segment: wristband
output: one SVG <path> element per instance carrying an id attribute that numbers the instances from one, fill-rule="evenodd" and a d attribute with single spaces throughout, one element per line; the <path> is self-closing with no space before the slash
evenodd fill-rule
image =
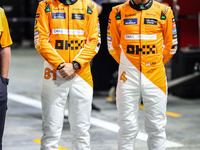
<path id="1" fill-rule="evenodd" d="M 64 66 L 60 67 L 61 64 L 63 64 L 62 62 L 57 68 L 57 70 L 62 70 L 60 69 L 64 68 Z"/>

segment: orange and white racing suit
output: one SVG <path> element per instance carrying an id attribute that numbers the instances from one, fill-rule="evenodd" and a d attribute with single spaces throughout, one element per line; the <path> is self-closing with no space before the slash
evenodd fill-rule
<path id="1" fill-rule="evenodd" d="M 119 140 L 118 142 L 119 150 L 134 150 L 134 141 L 138 132 L 138 124 L 137 119 L 140 100 L 142 98 L 144 106 L 145 116 L 145 129 L 148 134 L 148 139 L 147 141 L 149 150 L 164 150 L 166 137 L 165 131 L 166 119 L 167 86 L 165 70 L 164 66 L 176 52 L 178 43 L 177 38 L 177 33 L 175 21 L 171 8 L 152 0 L 149 0 L 148 3 L 141 5 L 137 5 L 131 0 L 113 8 L 110 14 L 107 35 L 108 48 L 110 53 L 119 64 L 118 81 L 116 96 L 118 112 L 118 122 L 120 127 L 119 134 Z"/>
<path id="2" fill-rule="evenodd" d="M 43 134 L 41 142 L 41 150 L 58 150 L 58 141 L 60 138 L 63 125 L 65 106 L 66 104 L 68 107 L 70 127 L 72 135 L 72 150 L 79 150 L 81 149 L 88 150 L 90 149 L 90 136 L 88 131 L 90 126 L 90 118 L 91 106 L 93 91 L 93 85 L 90 67 L 90 62 L 97 53 L 99 49 L 99 39 L 98 16 L 96 4 L 89 0 L 81 0 L 73 1 L 73 4 L 69 5 L 65 5 L 58 0 L 47 0 L 39 3 L 35 18 L 34 33 L 34 40 L 35 46 L 40 55 L 45 59 L 44 68 L 44 78 L 42 82 L 42 92 L 41 96 L 43 115 Z M 71 63 L 74 61 L 78 62 L 81 68 L 77 70 L 75 78 L 68 80 L 64 80 L 57 69 L 60 64 L 64 62 L 67 63 Z"/>

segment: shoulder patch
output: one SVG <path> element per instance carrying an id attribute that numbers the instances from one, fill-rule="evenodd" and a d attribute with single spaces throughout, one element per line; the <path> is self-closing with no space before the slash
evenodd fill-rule
<path id="1" fill-rule="evenodd" d="M 119 11 L 116 15 L 116 17 L 115 15 L 116 20 L 120 20 L 121 18 L 121 11 Z"/>
<path id="2" fill-rule="evenodd" d="M 162 10 L 161 12 L 161 18 L 159 19 L 164 20 L 166 20 L 166 16 L 164 12 Z"/>
<path id="3" fill-rule="evenodd" d="M 51 11 L 50 8 L 49 4 L 48 4 L 45 9 L 45 12 L 50 12 Z"/>
<path id="4" fill-rule="evenodd" d="M 87 12 L 88 14 L 92 14 L 93 11 L 92 10 L 88 5 L 87 10 Z"/>

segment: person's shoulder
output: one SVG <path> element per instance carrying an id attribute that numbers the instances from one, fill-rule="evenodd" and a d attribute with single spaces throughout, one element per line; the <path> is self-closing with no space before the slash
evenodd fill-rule
<path id="1" fill-rule="evenodd" d="M 54 4 L 52 3 L 56 0 L 43 0 L 39 2 L 39 4 L 43 9 L 47 9 L 45 8 L 49 7 L 49 5 Z"/>
<path id="2" fill-rule="evenodd" d="M 127 9 L 125 8 L 129 6 L 129 1 L 126 2 L 118 5 L 117 5 L 113 7 L 112 6 L 112 10 L 115 12 L 118 12 L 122 10 L 123 9 Z"/>
<path id="3" fill-rule="evenodd" d="M 129 6 L 129 1 L 126 2 L 112 7 L 114 9 L 122 9 L 128 6 Z"/>
<path id="4" fill-rule="evenodd" d="M 91 6 L 89 7 L 94 6 L 97 4 L 92 0 L 86 0 L 88 4 L 88 6 Z M 84 3 L 84 0 L 83 1 Z"/>
<path id="5" fill-rule="evenodd" d="M 0 13 L 4 13 L 4 9 L 0 7 Z"/>
<path id="6" fill-rule="evenodd" d="M 43 0 L 39 2 L 40 5 L 45 6 L 54 2 L 56 0 Z"/>
<path id="7" fill-rule="evenodd" d="M 87 3 L 88 8 L 87 9 L 87 13 L 92 14 L 92 12 L 96 9 L 97 5 L 94 1 L 90 0 L 82 0 L 82 1 Z"/>
<path id="8" fill-rule="evenodd" d="M 6 19 L 5 18 L 5 13 L 4 9 L 0 7 L 0 20 Z"/>
<path id="9" fill-rule="evenodd" d="M 165 13 L 165 14 L 169 12 L 171 9 L 171 7 L 170 6 L 163 3 L 160 3 L 156 1 L 154 1 L 153 4 L 153 6 L 159 9 Z"/>

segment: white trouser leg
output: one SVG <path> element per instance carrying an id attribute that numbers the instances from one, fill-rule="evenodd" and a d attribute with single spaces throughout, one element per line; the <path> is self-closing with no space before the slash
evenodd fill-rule
<path id="1" fill-rule="evenodd" d="M 166 144 L 165 146 L 166 136 L 165 130 L 166 120 L 166 111 L 167 95 L 158 88 L 147 86 L 143 91 L 143 99 L 145 115 L 145 129 L 148 135 L 148 141 L 147 139 L 148 149 L 151 150 L 165 150 Z"/>
<path id="2" fill-rule="evenodd" d="M 93 93 L 93 88 L 81 78 L 77 75 L 71 87 L 69 95 L 69 100 L 68 104 L 69 110 L 69 116 L 70 128 L 72 136 L 72 150 L 90 150 L 90 136 L 88 131 L 90 127 L 90 126 L 91 106 Z"/>
<path id="3" fill-rule="evenodd" d="M 138 81 L 134 83 L 131 81 L 132 75 L 130 79 L 131 69 L 129 68 L 120 68 L 119 71 L 119 77 L 124 70 L 126 73 L 125 77 L 128 79 L 124 82 L 119 79 L 118 81 L 116 97 L 118 113 L 118 123 L 120 127 L 118 135 L 118 150 L 134 150 L 135 144 L 135 139 L 138 133 L 138 120 L 137 122 L 138 117 L 138 113 L 140 102 L 140 90 L 138 85 Z"/>
<path id="4" fill-rule="evenodd" d="M 67 81 L 62 78 L 58 72 L 56 80 L 53 80 L 53 77 L 49 79 L 43 79 L 42 86 L 41 103 L 42 101 L 42 116 L 43 122 L 42 126 L 43 134 L 41 141 L 41 150 L 58 150 L 58 142 L 60 138 L 62 130 L 63 125 L 64 113 L 68 94 L 70 85 L 71 85 L 72 80 Z M 52 69 L 47 63 L 45 63 L 45 67 Z"/>

